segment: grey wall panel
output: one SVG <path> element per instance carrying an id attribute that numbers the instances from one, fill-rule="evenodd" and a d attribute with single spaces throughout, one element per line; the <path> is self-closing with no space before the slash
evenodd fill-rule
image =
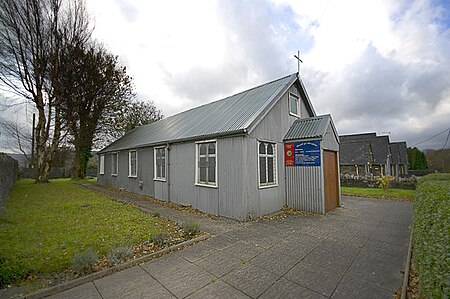
<path id="1" fill-rule="evenodd" d="M 220 139 L 217 140 L 218 166 L 218 192 L 219 197 L 218 206 L 218 214 L 227 217 L 242 220 L 246 218 L 244 199 L 242 192 L 243 181 L 249 179 L 243 176 L 243 170 L 246 166 L 243 162 L 243 145 L 247 138 L 243 136 Z"/>
<path id="2" fill-rule="evenodd" d="M 179 204 L 190 204 L 195 207 L 197 206 L 194 181 L 195 171 L 195 143 L 182 143 L 180 144 L 174 144 L 170 146 L 169 156 L 170 170 L 169 169 L 170 176 L 169 180 L 170 186 L 170 201 Z"/>
<path id="3" fill-rule="evenodd" d="M 339 151 L 339 144 L 338 142 L 331 126 L 329 123 L 325 134 L 323 137 L 321 144 L 322 149 L 325 149 L 333 151 Z"/>
<path id="4" fill-rule="evenodd" d="M 320 166 L 300 167 L 296 166 L 294 167 L 286 167 L 287 204 L 291 207 L 304 211 L 323 214 L 325 211 L 322 184 L 322 175 Z"/>
<path id="5" fill-rule="evenodd" d="M 255 217 L 274 212 L 282 208 L 286 204 L 284 154 L 284 147 L 283 138 L 293 123 L 298 118 L 294 117 L 289 114 L 289 106 L 288 93 L 300 94 L 294 85 L 290 89 L 271 110 L 250 135 L 248 139 L 247 149 L 247 153 L 244 153 L 247 165 L 246 173 L 247 179 L 243 190 L 244 194 L 247 199 L 247 213 L 250 213 L 252 217 Z M 272 141 L 277 143 L 277 160 L 278 182 L 278 187 L 262 188 L 258 188 L 258 176 L 257 171 L 258 167 L 257 140 L 263 140 Z M 300 109 L 300 113 L 302 117 L 310 117 L 302 98 Z"/>
<path id="6" fill-rule="evenodd" d="M 159 181 L 153 181 L 155 193 L 154 191 L 154 197 L 160 200 L 167 201 L 168 201 L 168 186 L 167 182 Z"/>
<path id="7" fill-rule="evenodd" d="M 123 151 L 118 153 L 119 157 L 118 173 L 116 177 L 111 175 L 112 159 L 112 154 L 105 154 L 105 174 L 98 178 L 98 183 L 102 185 L 109 186 L 116 188 L 124 188 L 125 190 L 139 194 L 143 194 L 151 196 L 154 196 L 153 167 L 153 152 L 152 148 L 146 148 L 138 150 L 138 165 L 137 178 L 130 178 L 128 175 L 129 160 L 128 155 L 129 151 Z"/>
<path id="8" fill-rule="evenodd" d="M 136 193 L 147 195 L 154 197 L 155 195 L 155 183 L 153 180 L 154 173 L 153 154 L 153 148 L 148 148 L 138 149 L 138 176 L 137 180 L 139 186 L 139 182 L 142 182 L 142 189 L 139 187 Z"/>

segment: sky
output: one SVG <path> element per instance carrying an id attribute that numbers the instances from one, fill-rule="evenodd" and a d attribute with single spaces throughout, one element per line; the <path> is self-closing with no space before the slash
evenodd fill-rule
<path id="1" fill-rule="evenodd" d="M 93 36 L 119 57 L 134 80 L 137 97 L 146 101 L 151 101 L 168 116 L 202 104 L 217 100 L 297 71 L 297 62 L 293 55 L 299 51 L 302 61 L 300 75 L 317 114 L 331 113 L 339 134 L 375 132 L 381 135 L 389 134 L 391 141 L 406 141 L 409 146 L 440 149 L 445 145 L 448 130 L 426 142 L 420 142 L 450 128 L 450 1 L 368 0 L 274 0 L 164 1 L 86 0 L 87 9 L 95 26 Z"/>

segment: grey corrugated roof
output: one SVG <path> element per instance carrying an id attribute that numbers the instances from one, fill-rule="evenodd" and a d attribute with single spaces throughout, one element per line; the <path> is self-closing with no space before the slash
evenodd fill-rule
<path id="1" fill-rule="evenodd" d="M 298 78 L 296 73 L 290 75 L 242 92 L 224 99 L 200 106 L 166 118 L 158 121 L 154 123 L 136 128 L 121 138 L 109 145 L 99 152 L 107 152 L 142 147 L 170 142 L 210 138 L 231 134 L 246 133 L 249 128 L 259 121 L 258 117 L 271 107 Z"/>
<path id="2" fill-rule="evenodd" d="M 328 114 L 327 115 L 323 115 L 309 118 L 301 119 L 296 120 L 292 125 L 284 137 L 284 140 L 292 140 L 312 138 L 319 138 L 325 135 L 328 124 L 332 117 Z"/>

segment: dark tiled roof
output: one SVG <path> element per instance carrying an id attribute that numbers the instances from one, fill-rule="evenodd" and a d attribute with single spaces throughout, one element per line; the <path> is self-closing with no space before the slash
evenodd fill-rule
<path id="1" fill-rule="evenodd" d="M 341 140 L 339 156 L 341 166 L 342 165 L 365 165 L 369 162 L 372 163 L 371 152 L 371 146 L 369 142 L 365 141 L 343 142 Z"/>
<path id="2" fill-rule="evenodd" d="M 340 136 L 341 144 L 349 143 L 366 142 L 370 144 L 373 155 L 373 163 L 378 164 L 386 164 L 387 158 L 390 152 L 389 149 L 389 136 L 376 136 L 376 133 L 363 133 L 365 134 L 345 135 Z M 341 150 L 341 156 L 342 154 L 342 148 Z"/>
<path id="3" fill-rule="evenodd" d="M 395 164 L 401 164 L 406 165 L 408 164 L 407 149 L 406 142 L 395 142 L 390 144 L 391 147 L 392 161 Z"/>

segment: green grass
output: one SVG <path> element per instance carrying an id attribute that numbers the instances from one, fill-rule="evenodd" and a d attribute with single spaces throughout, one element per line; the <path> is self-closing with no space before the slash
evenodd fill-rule
<path id="1" fill-rule="evenodd" d="M 163 232 L 164 223 L 162 219 L 149 216 L 134 208 L 115 202 L 103 195 L 75 184 L 69 180 L 53 180 L 48 184 L 36 184 L 31 180 L 21 180 L 16 183 L 4 208 L 0 210 L 0 285 L 3 274 L 3 284 L 8 277 L 22 279 L 30 275 L 46 275 L 70 268 L 73 256 L 77 253 L 91 247 L 101 255 L 106 255 L 109 249 L 122 245 L 131 245 L 147 240 L 151 234 Z"/>
<path id="2" fill-rule="evenodd" d="M 414 198 L 415 190 L 399 189 L 390 189 L 384 190 L 380 188 L 373 188 L 351 187 L 341 187 L 341 191 L 343 195 L 363 197 L 379 198 L 392 199 L 396 199 L 407 200 L 412 201 Z"/>
<path id="3" fill-rule="evenodd" d="M 418 185 L 416 197 L 414 201 L 414 212 L 413 257 L 413 262 L 416 267 L 421 298 L 448 298 L 450 291 L 449 279 L 450 277 L 450 246 L 449 242 L 450 238 L 450 174 L 432 174 L 421 178 Z"/>

